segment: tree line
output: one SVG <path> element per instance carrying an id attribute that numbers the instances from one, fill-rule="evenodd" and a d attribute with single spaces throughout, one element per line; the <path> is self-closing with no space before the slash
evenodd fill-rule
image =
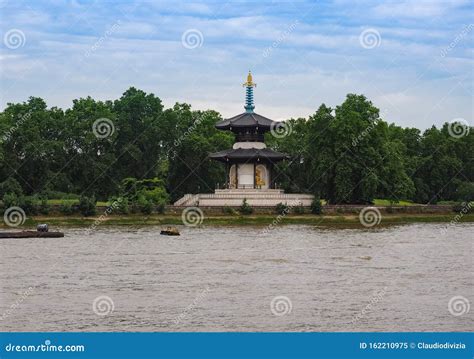
<path id="1" fill-rule="evenodd" d="M 0 198 L 12 201 L 12 196 L 39 196 L 43 198 L 76 198 L 87 195 L 103 201 L 126 195 L 137 201 L 158 203 L 172 202 L 187 193 L 210 192 L 225 182 L 224 166 L 208 158 L 208 154 L 232 147 L 234 139 L 232 133 L 215 130 L 214 124 L 223 118 L 216 110 L 194 111 L 189 104 L 179 103 L 166 110 L 157 96 L 131 87 L 119 99 L 112 101 L 97 101 L 90 97 L 74 100 L 71 108 L 65 110 L 55 107 L 49 108 L 43 98 L 31 97 L 24 103 L 9 103 L 0 115 Z M 268 134 L 266 140 L 268 146 L 289 155 L 291 159 L 276 165 L 276 182 L 288 192 L 311 193 L 331 203 L 372 203 L 375 198 L 385 198 L 395 203 L 403 199 L 419 203 L 432 203 L 474 199 L 474 134 L 471 128 L 462 123 L 446 123 L 440 128 L 432 127 L 422 132 L 415 128 L 404 128 L 384 121 L 376 107 L 362 95 L 349 94 L 343 103 L 333 109 L 323 104 L 308 118 L 289 119 Z"/>

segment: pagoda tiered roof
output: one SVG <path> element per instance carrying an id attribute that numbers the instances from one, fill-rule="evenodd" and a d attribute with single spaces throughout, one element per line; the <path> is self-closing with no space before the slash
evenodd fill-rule
<path id="1" fill-rule="evenodd" d="M 241 161 L 258 160 L 256 161 L 266 160 L 272 162 L 278 161 L 289 158 L 288 156 L 282 153 L 266 148 L 259 149 L 257 148 L 239 148 L 235 149 L 230 149 L 217 152 L 210 155 L 210 158 L 216 160 L 224 162 L 231 161 Z"/>
<path id="2" fill-rule="evenodd" d="M 263 130 L 270 130 L 272 126 L 276 126 L 277 122 L 253 112 L 245 112 L 231 118 L 220 121 L 215 125 L 216 128 L 222 130 L 230 130 L 233 128 L 255 128 L 257 127 Z"/>

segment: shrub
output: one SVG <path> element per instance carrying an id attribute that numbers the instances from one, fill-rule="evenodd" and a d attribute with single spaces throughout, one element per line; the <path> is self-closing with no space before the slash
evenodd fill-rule
<path id="1" fill-rule="evenodd" d="M 155 188 L 150 190 L 144 189 L 139 192 L 144 195 L 146 199 L 151 201 L 155 204 L 168 202 L 169 198 L 168 194 L 166 192 L 165 188 Z"/>
<path id="2" fill-rule="evenodd" d="M 129 213 L 135 214 L 140 212 L 140 206 L 135 202 L 131 202 L 129 206 Z"/>
<path id="3" fill-rule="evenodd" d="M 276 206 L 276 212 L 281 215 L 288 214 L 290 210 L 290 207 L 286 204 L 279 202 Z"/>
<path id="4" fill-rule="evenodd" d="M 129 177 L 122 180 L 121 185 L 121 194 L 122 198 L 127 200 L 127 202 L 123 202 L 123 211 L 126 207 L 126 213 L 130 212 L 135 213 L 139 212 L 149 214 L 156 208 L 158 213 L 164 213 L 165 207 L 169 200 L 169 196 L 166 190 L 164 181 L 156 178 L 138 180 L 135 178 Z"/>
<path id="5" fill-rule="evenodd" d="M 10 194 L 12 193 L 19 197 L 23 195 L 23 192 L 21 187 L 19 183 L 13 178 L 11 177 L 1 183 L 0 184 L 0 197 L 4 197 L 6 194 Z"/>
<path id="6" fill-rule="evenodd" d="M 17 195 L 14 193 L 6 193 L 3 197 L 3 205 L 5 209 L 6 209 L 13 206 L 17 206 L 19 205 L 19 201 Z"/>
<path id="7" fill-rule="evenodd" d="M 222 210 L 223 210 L 223 213 L 229 215 L 233 215 L 237 214 L 236 210 L 234 208 L 226 206 L 224 206 Z"/>
<path id="8" fill-rule="evenodd" d="M 248 215 L 253 213 L 253 209 L 252 208 L 247 202 L 246 198 L 245 197 L 239 210 L 242 215 Z"/>
<path id="9" fill-rule="evenodd" d="M 128 214 L 130 213 L 129 202 L 127 198 L 122 198 L 122 200 L 119 205 L 117 209 L 120 214 Z"/>
<path id="10" fill-rule="evenodd" d="M 95 215 L 96 213 L 96 201 L 94 196 L 91 197 L 83 196 L 80 199 L 78 207 L 80 213 L 85 217 Z"/>
<path id="11" fill-rule="evenodd" d="M 474 201 L 474 182 L 463 182 L 459 185 L 457 193 L 458 200 L 463 201 Z"/>
<path id="12" fill-rule="evenodd" d="M 154 208 L 153 202 L 152 200 L 147 198 L 143 193 L 139 193 L 136 203 L 138 207 L 140 212 L 144 214 L 151 214 L 153 211 L 153 206 Z"/>
<path id="13" fill-rule="evenodd" d="M 139 197 L 143 197 L 147 200 L 151 200 L 153 204 L 157 205 L 160 204 L 166 204 L 169 200 L 169 196 L 166 190 L 165 185 L 163 181 L 157 178 L 146 179 L 138 180 L 135 178 L 124 178 L 121 183 L 121 189 L 123 196 L 129 198 L 132 203 L 139 202 Z"/>
<path id="14" fill-rule="evenodd" d="M 294 213 L 297 214 L 304 214 L 305 212 L 305 210 L 302 204 L 300 203 L 299 205 L 294 207 Z"/>
<path id="15" fill-rule="evenodd" d="M 145 201 L 144 203 L 140 205 L 140 209 L 143 214 L 151 214 L 153 211 L 153 205 L 152 201 Z"/>
<path id="16" fill-rule="evenodd" d="M 70 215 L 74 213 L 74 209 L 73 205 L 67 202 L 61 204 L 59 208 L 59 212 L 65 215 Z"/>
<path id="17" fill-rule="evenodd" d="M 320 199 L 316 197 L 315 197 L 312 202 L 311 205 L 311 213 L 319 215 L 322 214 L 322 204 Z"/>
<path id="18" fill-rule="evenodd" d="M 112 211 L 113 213 L 124 214 L 129 214 L 130 212 L 129 203 L 128 198 L 124 197 L 111 197 L 109 200 L 110 206 L 112 207 Z"/>
<path id="19" fill-rule="evenodd" d="M 48 203 L 47 198 L 42 198 L 39 207 L 39 212 L 44 215 L 45 215 L 49 214 L 50 210 L 50 207 Z"/>
<path id="20" fill-rule="evenodd" d="M 165 203 L 159 203 L 156 207 L 156 209 L 157 213 L 162 214 L 164 214 L 165 210 Z"/>
<path id="21" fill-rule="evenodd" d="M 39 202 L 37 198 L 38 197 L 30 196 L 23 196 L 19 198 L 19 205 L 25 212 L 27 214 L 36 215 L 39 211 Z"/>
<path id="22" fill-rule="evenodd" d="M 459 203 L 453 206 L 452 208 L 454 213 L 461 213 L 466 214 L 473 213 L 474 211 L 474 202 L 462 202 L 464 203 Z"/>

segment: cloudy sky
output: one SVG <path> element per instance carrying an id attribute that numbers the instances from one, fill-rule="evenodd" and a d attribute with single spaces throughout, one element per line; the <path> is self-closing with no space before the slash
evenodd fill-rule
<path id="1" fill-rule="evenodd" d="M 309 116 L 323 103 L 333 106 L 341 103 L 347 93 L 363 93 L 380 108 L 385 120 L 404 126 L 425 128 L 458 118 L 463 118 L 473 125 L 473 2 L 460 0 L 446 1 L 260 1 L 256 2 L 222 1 L 179 2 L 175 1 L 41 1 L 0 0 L 1 46 L 1 109 L 9 102 L 22 102 L 32 95 L 44 98 L 49 106 L 70 107 L 73 99 L 89 96 L 102 100 L 118 98 L 131 85 L 160 96 L 167 108 L 177 102 L 188 102 L 196 109 L 215 109 L 227 117 L 243 112 L 244 91 L 241 86 L 249 69 L 253 71 L 256 84 L 256 112 L 277 120 Z"/>

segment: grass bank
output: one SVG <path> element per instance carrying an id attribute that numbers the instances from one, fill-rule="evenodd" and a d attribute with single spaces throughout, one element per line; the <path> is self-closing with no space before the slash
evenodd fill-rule
<path id="1" fill-rule="evenodd" d="M 234 215 L 205 216 L 202 225 L 259 225 L 264 226 L 272 223 L 277 224 L 299 224 L 323 226 L 361 226 L 358 215 L 292 215 L 280 216 L 276 215 L 250 215 L 246 216 Z M 57 216 L 57 215 L 29 217 L 22 226 L 17 228 L 30 228 L 39 223 L 47 223 L 52 226 L 90 226 L 99 221 L 101 225 L 179 225 L 183 224 L 182 220 L 180 215 L 152 215 L 146 216 L 137 214 L 135 215 L 112 215 L 105 217 Z M 474 214 L 466 214 L 459 218 L 454 214 L 383 214 L 379 225 L 418 223 L 449 223 L 453 221 L 458 222 L 474 222 Z M 3 228 L 8 228 L 4 224 Z"/>

